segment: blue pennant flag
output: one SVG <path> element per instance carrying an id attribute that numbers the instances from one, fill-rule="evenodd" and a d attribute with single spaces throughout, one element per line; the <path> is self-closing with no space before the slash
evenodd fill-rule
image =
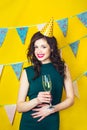
<path id="1" fill-rule="evenodd" d="M 77 16 L 82 23 L 87 27 L 87 12 L 83 12 L 85 13 L 82 13 L 78 15 Z"/>
<path id="2" fill-rule="evenodd" d="M 87 71 L 83 74 L 86 76 L 87 76 Z"/>
<path id="3" fill-rule="evenodd" d="M 22 67 L 23 63 L 19 63 L 17 64 L 12 64 L 12 67 L 18 79 L 20 78 L 21 70 L 22 72 Z"/>
<path id="4" fill-rule="evenodd" d="M 0 46 L 1 46 L 5 38 L 6 34 L 8 30 L 7 28 L 0 28 Z"/>
<path id="5" fill-rule="evenodd" d="M 59 20 L 56 21 L 60 27 L 65 37 L 67 35 L 68 23 L 68 18 L 63 18 L 65 19 Z"/>
<path id="6" fill-rule="evenodd" d="M 28 27 L 22 27 L 20 28 L 16 28 L 17 31 L 20 37 L 23 44 L 25 43 L 26 36 L 28 31 Z"/>
<path id="7" fill-rule="evenodd" d="M 75 56 L 77 55 L 78 47 L 78 46 L 80 42 L 80 40 L 77 41 L 72 43 L 71 42 L 70 46 Z"/>

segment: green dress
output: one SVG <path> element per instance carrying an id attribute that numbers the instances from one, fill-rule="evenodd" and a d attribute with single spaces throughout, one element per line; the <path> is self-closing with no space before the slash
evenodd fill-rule
<path id="1" fill-rule="evenodd" d="M 25 68 L 27 75 L 30 86 L 29 85 L 29 90 L 27 94 L 27 97 L 28 95 L 30 100 L 37 97 L 38 93 L 38 92 L 43 91 L 44 91 L 42 84 L 42 75 L 47 74 L 49 74 L 51 76 L 52 84 L 52 92 L 51 90 L 52 98 L 52 105 L 55 105 L 61 102 L 62 93 L 63 89 L 63 85 L 64 81 L 63 77 L 60 76 L 59 71 L 58 73 L 52 63 L 48 63 L 46 64 L 42 64 L 41 69 L 41 74 L 38 78 L 34 80 L 32 79 L 34 76 L 34 71 L 33 66 L 32 66 Z M 30 111 L 24 112 L 23 111 L 21 120 L 20 124 L 20 128 L 18 129 L 23 130 L 59 130 L 59 112 L 54 113 L 48 116 L 41 121 L 40 122 L 36 121 L 38 120 L 38 118 L 34 118 L 30 115 L 35 111 L 30 110 Z"/>

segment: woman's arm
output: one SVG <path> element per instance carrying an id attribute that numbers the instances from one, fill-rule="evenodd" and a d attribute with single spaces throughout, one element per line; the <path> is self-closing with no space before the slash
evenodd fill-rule
<path id="1" fill-rule="evenodd" d="M 67 108 L 73 104 L 74 102 L 74 94 L 72 82 L 69 70 L 67 64 L 66 67 L 65 74 L 66 76 L 64 80 L 64 83 L 66 95 L 66 99 L 60 103 L 54 106 L 54 110 L 52 111 L 56 112 Z"/>
<path id="2" fill-rule="evenodd" d="M 36 98 L 31 101 L 25 101 L 26 99 L 27 94 L 29 87 L 29 83 L 27 77 L 27 75 L 25 69 L 22 73 L 20 80 L 20 86 L 18 95 L 17 106 L 17 111 L 20 112 L 24 112 L 29 110 L 36 106 L 38 104 L 38 100 Z"/>
<path id="3" fill-rule="evenodd" d="M 30 110 L 39 104 L 45 102 L 45 103 L 49 103 L 50 102 L 50 98 L 51 98 L 49 93 L 47 92 L 39 92 L 37 97 L 29 101 L 26 101 L 26 98 L 29 87 L 29 83 L 27 77 L 27 75 L 25 69 L 22 73 L 20 80 L 20 87 L 18 95 L 17 106 L 17 111 L 20 112 L 25 112 Z"/>

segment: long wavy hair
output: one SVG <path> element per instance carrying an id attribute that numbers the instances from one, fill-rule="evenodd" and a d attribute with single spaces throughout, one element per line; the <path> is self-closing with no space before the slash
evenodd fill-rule
<path id="1" fill-rule="evenodd" d="M 32 37 L 28 48 L 27 55 L 28 61 L 32 61 L 30 62 L 33 63 L 33 67 L 34 67 L 35 74 L 33 79 L 35 79 L 40 76 L 40 69 L 42 64 L 36 57 L 34 53 L 35 50 L 34 45 L 35 41 L 41 39 L 42 38 L 46 40 L 52 51 L 50 55 L 50 59 L 52 63 L 56 69 L 64 79 L 65 77 L 65 64 L 63 63 L 65 63 L 63 59 L 62 61 L 60 54 L 60 49 L 59 51 L 57 41 L 55 37 L 50 37 L 52 38 L 48 37 L 47 37 L 43 35 L 42 35 L 39 31 L 35 33 Z"/>

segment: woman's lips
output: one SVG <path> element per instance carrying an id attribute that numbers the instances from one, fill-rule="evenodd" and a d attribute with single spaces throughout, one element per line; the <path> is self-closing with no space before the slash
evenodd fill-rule
<path id="1" fill-rule="evenodd" d="M 43 58 L 44 56 L 44 54 L 37 54 L 38 59 L 39 58 Z"/>

